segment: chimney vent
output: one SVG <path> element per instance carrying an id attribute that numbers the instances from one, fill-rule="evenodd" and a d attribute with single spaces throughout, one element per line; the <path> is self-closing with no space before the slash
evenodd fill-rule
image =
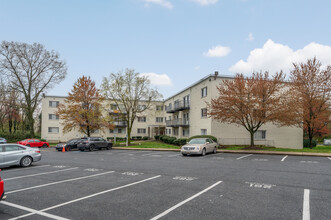
<path id="1" fill-rule="evenodd" d="M 218 75 L 218 71 L 215 71 L 214 79 L 215 81 Z"/>

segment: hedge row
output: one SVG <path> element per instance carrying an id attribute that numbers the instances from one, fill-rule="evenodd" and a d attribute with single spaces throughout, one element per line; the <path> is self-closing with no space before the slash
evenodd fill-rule
<path id="1" fill-rule="evenodd" d="M 163 142 L 168 144 L 179 145 L 177 146 L 185 145 L 187 143 L 187 139 L 186 138 L 182 138 L 178 139 L 175 137 L 173 137 L 161 135 L 162 136 L 155 136 L 155 139 L 158 140 L 162 141 Z"/>
<path id="2" fill-rule="evenodd" d="M 303 142 L 303 147 L 305 148 L 309 148 L 309 139 L 304 139 Z M 316 140 L 312 140 L 312 147 L 316 147 L 317 143 L 317 141 Z"/>
<path id="3" fill-rule="evenodd" d="M 147 136 L 142 136 L 144 137 L 140 136 L 134 136 L 130 139 L 133 140 L 147 140 L 150 138 Z M 116 137 L 116 141 L 126 141 L 126 137 Z M 114 137 L 107 137 L 107 140 L 110 141 L 114 141 Z"/>
<path id="4" fill-rule="evenodd" d="M 31 138 L 30 133 L 18 132 L 14 133 L 0 132 L 0 136 L 1 138 L 5 138 L 6 139 L 8 143 L 12 143 L 26 139 L 27 139 Z M 40 135 L 35 135 L 36 140 L 37 139 L 40 139 Z"/>
<path id="5" fill-rule="evenodd" d="M 142 136 L 144 137 L 140 136 L 132 136 L 132 138 L 130 139 L 135 140 L 147 140 L 150 138 L 147 136 Z"/>

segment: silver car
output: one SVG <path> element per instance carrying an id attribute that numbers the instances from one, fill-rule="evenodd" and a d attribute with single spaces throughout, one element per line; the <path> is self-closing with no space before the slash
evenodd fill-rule
<path id="1" fill-rule="evenodd" d="M 184 156 L 195 154 L 201 155 L 203 156 L 207 154 L 205 153 L 216 153 L 217 151 L 218 144 L 211 139 L 209 138 L 193 138 L 195 139 L 191 139 L 186 145 L 182 146 L 181 151 L 182 155 Z"/>
<path id="2" fill-rule="evenodd" d="M 0 144 L 5 143 L 7 143 L 7 140 L 5 138 L 1 138 L 0 136 Z"/>
<path id="3" fill-rule="evenodd" d="M 40 148 L 32 148 L 17 144 L 0 144 L 0 168 L 16 165 L 21 165 L 19 166 L 25 167 L 29 166 L 34 162 L 40 161 L 41 159 L 41 153 L 39 149 Z"/>

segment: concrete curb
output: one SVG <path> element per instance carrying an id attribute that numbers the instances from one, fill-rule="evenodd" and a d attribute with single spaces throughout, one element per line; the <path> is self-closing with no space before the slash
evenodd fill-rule
<path id="1" fill-rule="evenodd" d="M 303 156 L 312 156 L 327 157 L 331 157 L 331 153 L 317 153 L 297 152 L 292 152 L 272 151 L 265 151 L 245 150 L 217 150 L 218 153 L 232 153 L 243 154 L 241 153 L 248 154 L 257 154 L 276 155 L 284 155 Z M 135 148 L 117 147 L 113 147 L 113 149 L 122 150 L 132 150 L 151 151 L 169 151 L 180 152 L 180 149 L 173 149 L 153 148 Z"/>

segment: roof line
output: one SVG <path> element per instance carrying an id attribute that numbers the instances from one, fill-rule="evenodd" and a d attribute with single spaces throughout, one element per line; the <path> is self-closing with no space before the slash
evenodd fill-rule
<path id="1" fill-rule="evenodd" d="M 205 80 L 209 78 L 210 77 L 215 77 L 215 76 L 215 74 L 210 74 L 206 76 L 189 86 L 184 88 L 185 89 L 181 90 L 173 95 L 164 100 L 164 102 L 169 100 L 170 99 L 187 90 L 191 88 Z M 232 79 L 235 77 L 228 75 L 217 75 L 216 77 L 219 78 L 228 78 Z"/>

